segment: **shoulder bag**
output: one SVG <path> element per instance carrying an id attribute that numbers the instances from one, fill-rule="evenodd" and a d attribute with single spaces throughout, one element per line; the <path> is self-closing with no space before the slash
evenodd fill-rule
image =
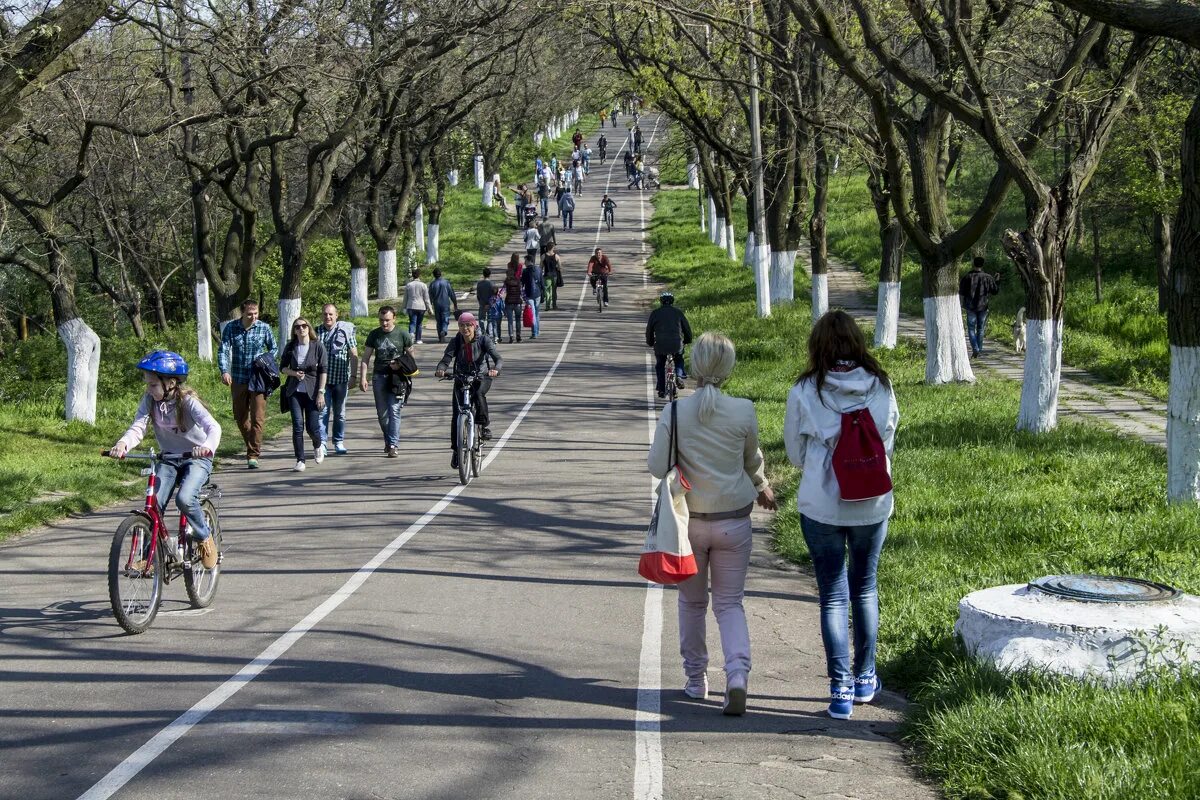
<path id="1" fill-rule="evenodd" d="M 666 475 L 658 486 L 654 510 L 639 563 L 639 574 L 651 583 L 676 584 L 695 576 L 698 571 L 688 535 L 689 514 L 685 495 L 691 488 L 678 465 L 677 440 L 677 417 L 676 402 L 670 406 L 670 439 L 671 461 Z"/>

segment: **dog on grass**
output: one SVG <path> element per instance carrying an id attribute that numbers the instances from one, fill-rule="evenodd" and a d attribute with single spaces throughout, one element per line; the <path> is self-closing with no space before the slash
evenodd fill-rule
<path id="1" fill-rule="evenodd" d="M 1024 353 L 1026 349 L 1026 310 L 1023 305 L 1018 311 L 1012 326 L 1013 339 L 1016 353 L 1019 354 Z"/>

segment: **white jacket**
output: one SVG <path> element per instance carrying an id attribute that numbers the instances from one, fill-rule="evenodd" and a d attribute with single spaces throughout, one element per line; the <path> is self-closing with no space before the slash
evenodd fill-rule
<path id="1" fill-rule="evenodd" d="M 763 456 L 759 447 L 757 418 L 752 401 L 718 394 L 714 415 L 702 425 L 698 418 L 699 398 L 694 394 L 677 401 L 677 443 L 680 468 L 692 487 L 687 497 L 689 509 L 696 512 L 711 513 L 734 511 L 752 503 L 756 497 L 768 484 L 764 471 Z M 647 461 L 649 470 L 654 477 L 663 478 L 669 470 L 671 413 L 669 404 L 661 413 Z"/>
<path id="2" fill-rule="evenodd" d="M 873 525 L 888 519 L 894 508 L 892 492 L 874 499 L 850 502 L 841 500 L 839 487 L 832 466 L 833 451 L 840 437 L 842 413 L 866 407 L 876 424 L 888 455 L 888 472 L 899 414 L 894 392 L 860 367 L 847 372 L 826 373 L 824 388 L 818 398 L 813 379 L 809 378 L 794 386 L 788 396 L 784 429 L 785 446 L 789 460 L 803 471 L 796 502 L 800 513 L 818 522 L 833 525 Z"/>
<path id="3" fill-rule="evenodd" d="M 405 309 L 409 311 L 424 311 L 433 312 L 433 307 L 427 284 L 418 279 L 414 279 L 405 285 Z"/>

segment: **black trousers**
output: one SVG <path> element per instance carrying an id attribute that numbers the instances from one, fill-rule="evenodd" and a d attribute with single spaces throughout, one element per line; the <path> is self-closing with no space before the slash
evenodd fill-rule
<path id="1" fill-rule="evenodd" d="M 473 395 L 474 411 L 477 423 L 484 427 L 489 427 L 490 422 L 486 397 L 492 383 L 492 378 L 484 374 L 479 380 Z M 462 409 L 460 401 L 462 389 L 466 381 L 456 378 L 454 382 L 454 389 L 452 397 L 452 403 L 454 410 L 451 422 L 451 442 L 452 450 L 458 451 L 458 422 L 459 414 Z"/>

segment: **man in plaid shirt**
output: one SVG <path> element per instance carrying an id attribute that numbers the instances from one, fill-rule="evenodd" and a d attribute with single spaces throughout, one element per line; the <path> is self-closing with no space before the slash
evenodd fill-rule
<path id="1" fill-rule="evenodd" d="M 223 383 L 231 387 L 234 416 L 247 448 L 247 468 L 257 470 L 266 411 L 266 394 L 249 390 L 253 361 L 260 355 L 278 349 L 271 326 L 258 320 L 259 308 L 257 302 L 249 300 L 242 303 L 240 320 L 227 323 L 222 331 L 218 362 Z"/>
<path id="2" fill-rule="evenodd" d="M 350 368 L 350 357 L 358 358 L 355 327 L 351 322 L 338 322 L 338 309 L 331 303 L 323 307 L 323 324 L 316 328 L 315 334 L 325 348 L 328 360 L 325 408 L 321 415 L 322 444 L 326 444 L 330 438 L 330 420 L 332 419 L 332 434 L 333 452 L 340 455 L 348 453 L 344 443 L 344 437 Z"/>

